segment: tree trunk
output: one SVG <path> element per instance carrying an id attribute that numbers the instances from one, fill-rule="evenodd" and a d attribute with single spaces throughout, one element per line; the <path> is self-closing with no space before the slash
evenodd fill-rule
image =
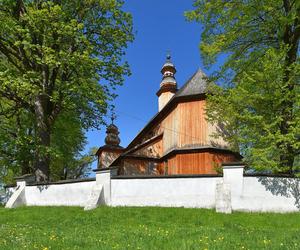
<path id="1" fill-rule="evenodd" d="M 283 89 L 282 94 L 284 96 L 288 96 L 288 99 L 284 100 L 281 105 L 282 109 L 282 121 L 280 125 L 280 130 L 281 134 L 285 136 L 288 135 L 291 125 L 290 125 L 294 118 L 293 110 L 295 106 L 295 102 L 296 98 L 294 90 L 296 83 L 296 79 L 291 79 L 291 73 L 293 72 L 294 68 L 293 64 L 297 61 L 298 55 L 299 42 L 300 32 L 300 17 L 299 13 L 300 9 L 299 6 L 296 11 L 298 14 L 295 19 L 294 24 L 290 24 L 286 25 L 284 33 L 283 40 L 284 44 L 288 46 L 288 49 L 285 60 L 285 70 L 283 80 L 284 83 L 287 83 L 287 86 Z M 296 154 L 291 142 L 285 142 L 284 149 L 280 156 L 280 166 L 284 172 L 289 173 L 291 176 L 293 173 L 293 166 Z M 289 1 L 283 0 L 284 9 L 287 15 L 291 12 L 291 5 Z"/>
<path id="2" fill-rule="evenodd" d="M 35 161 L 35 173 L 37 182 L 45 182 L 49 181 L 50 169 L 49 167 L 50 163 L 50 156 L 49 152 L 50 142 L 50 137 L 51 129 L 49 124 L 48 119 L 47 111 L 49 103 L 50 102 L 48 96 L 40 94 L 36 99 L 35 102 L 36 127 L 37 137 L 37 145 Z"/>
<path id="3" fill-rule="evenodd" d="M 22 163 L 21 168 L 21 174 L 23 175 L 27 174 L 31 174 L 32 172 L 32 170 L 30 166 L 29 160 L 25 159 L 27 160 L 24 160 L 20 163 Z"/>

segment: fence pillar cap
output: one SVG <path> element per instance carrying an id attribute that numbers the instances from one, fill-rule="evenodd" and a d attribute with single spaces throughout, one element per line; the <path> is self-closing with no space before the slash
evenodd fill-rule
<path id="1" fill-rule="evenodd" d="M 246 164 L 245 166 L 245 163 L 241 162 L 229 162 L 225 163 L 222 163 L 222 168 L 225 169 L 232 169 L 245 168 Z"/>
<path id="2" fill-rule="evenodd" d="M 17 181 L 15 182 L 25 182 L 27 184 L 28 182 L 28 184 L 30 183 L 34 183 L 36 179 L 35 176 L 36 175 L 30 174 L 26 174 L 18 177 L 13 178 Z"/>
<path id="3" fill-rule="evenodd" d="M 98 173 L 103 173 L 110 172 L 118 168 L 116 167 L 111 167 L 107 168 L 98 168 L 93 170 L 93 172 Z"/>

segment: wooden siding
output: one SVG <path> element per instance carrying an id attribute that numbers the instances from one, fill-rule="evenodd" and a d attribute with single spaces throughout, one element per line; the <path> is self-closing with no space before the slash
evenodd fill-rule
<path id="1" fill-rule="evenodd" d="M 208 128 L 207 123 L 205 119 L 205 100 L 196 101 L 179 103 L 175 109 L 162 121 L 161 125 L 161 129 L 164 133 L 163 142 L 164 154 L 174 148 L 188 147 L 195 145 L 209 145 L 207 139 Z"/>
<path id="2" fill-rule="evenodd" d="M 206 99 L 184 102 L 178 103 L 176 107 L 164 118 L 150 129 L 144 132 L 144 136 L 132 146 L 137 146 L 138 149 L 129 153 L 136 156 L 144 156 L 154 158 L 160 158 L 175 149 L 189 149 L 198 148 L 202 146 L 226 146 L 225 141 L 215 139 L 210 136 L 217 128 L 206 121 L 205 106 L 206 108 Z M 210 152 L 189 153 L 179 153 L 170 157 L 159 164 L 155 163 L 156 169 L 154 174 L 212 174 L 216 173 L 215 168 L 223 162 L 235 161 L 236 157 L 231 153 Z M 130 159 L 125 156 L 120 166 L 120 174 L 130 175 L 145 174 L 149 173 L 149 166 L 153 166 L 150 160 L 146 159 Z M 163 135 L 158 140 L 148 144 L 146 142 L 152 138 L 159 135 Z M 144 147 L 142 143 L 146 143 Z"/>
<path id="3" fill-rule="evenodd" d="M 154 136 L 163 133 L 163 139 L 159 151 L 156 147 L 154 151 L 159 152 L 160 156 L 165 154 L 171 150 L 177 148 L 191 148 L 197 146 L 213 146 L 226 147 L 226 143 L 221 139 L 216 139 L 211 136 L 217 129 L 215 125 L 209 124 L 206 120 L 205 107 L 206 109 L 206 99 L 201 100 L 179 103 L 162 121 L 146 133 L 143 139 L 137 142 L 137 145 Z"/>
<path id="4" fill-rule="evenodd" d="M 154 142 L 145 146 L 145 147 L 139 149 L 133 152 L 133 154 L 141 156 L 154 157 L 160 158 L 163 154 L 163 145 L 162 140 L 160 137 L 159 141 Z"/>
<path id="5" fill-rule="evenodd" d="M 214 137 L 210 136 L 217 133 L 215 132 L 221 132 L 223 130 L 220 125 L 219 127 L 217 124 L 213 124 L 209 122 L 207 123 L 208 129 L 207 127 L 208 134 L 207 132 L 207 137 L 206 139 L 209 145 L 213 145 L 217 147 L 227 147 L 228 145 L 228 143 L 224 141 L 225 140 L 221 137 Z M 226 131 L 223 131 L 223 133 L 226 133 Z"/>
<path id="6" fill-rule="evenodd" d="M 179 103 L 175 109 L 161 122 L 160 131 L 164 133 L 163 140 L 163 144 L 164 154 L 172 149 L 177 148 L 188 148 L 196 146 L 219 146 L 226 147 L 226 143 L 221 139 L 216 139 L 210 136 L 216 131 L 216 126 L 208 123 L 206 119 L 205 109 L 206 107 L 206 100 L 204 99 L 202 100 Z"/>
<path id="7" fill-rule="evenodd" d="M 112 162 L 116 159 L 118 158 L 121 153 L 122 152 L 107 151 L 103 150 L 98 157 L 98 168 L 108 168 Z"/>
<path id="8" fill-rule="evenodd" d="M 200 152 L 198 153 L 184 153 L 175 155 L 171 157 L 165 161 L 159 163 L 151 162 L 151 160 L 129 159 L 124 159 L 121 165 L 119 174 L 124 175 L 161 175 L 166 174 L 170 175 L 185 174 L 217 174 L 216 168 L 220 167 L 222 162 L 231 162 L 237 160 L 234 155 L 228 153 L 206 152 Z"/>
<path id="9" fill-rule="evenodd" d="M 124 159 L 119 170 L 119 174 L 122 175 L 158 175 L 163 174 L 162 172 L 163 170 L 160 163 L 156 163 L 151 161 L 136 159 Z"/>
<path id="10" fill-rule="evenodd" d="M 198 101 L 181 103 L 178 105 L 179 113 L 180 121 L 179 119 L 180 127 L 179 125 L 180 133 L 178 139 L 178 147 L 183 147 L 191 145 L 207 145 L 208 143 L 206 139 L 208 131 L 207 130 L 207 122 L 205 118 L 205 100 L 200 100 L 202 101 Z"/>
<path id="11" fill-rule="evenodd" d="M 178 174 L 212 174 L 216 173 L 216 167 L 220 167 L 222 162 L 231 162 L 237 159 L 231 154 L 205 152 L 204 152 L 203 153 L 199 153 L 179 154 L 168 159 L 167 163 L 168 173 L 169 175 Z"/>
<path id="12" fill-rule="evenodd" d="M 161 123 L 160 127 L 164 134 L 163 137 L 163 145 L 164 153 L 173 148 L 176 148 L 178 144 L 178 138 L 180 130 L 179 115 L 178 108 L 176 107 Z"/>

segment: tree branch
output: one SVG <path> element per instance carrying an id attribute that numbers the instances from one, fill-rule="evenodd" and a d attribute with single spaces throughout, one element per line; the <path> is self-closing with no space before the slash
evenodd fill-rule
<path id="1" fill-rule="evenodd" d="M 26 101 L 22 98 L 18 96 L 6 86 L 6 89 L 2 90 L 0 88 L 0 95 L 3 97 L 7 98 L 9 100 L 13 101 L 17 104 L 20 105 L 25 108 L 33 112 L 34 114 L 34 106 L 28 102 Z"/>

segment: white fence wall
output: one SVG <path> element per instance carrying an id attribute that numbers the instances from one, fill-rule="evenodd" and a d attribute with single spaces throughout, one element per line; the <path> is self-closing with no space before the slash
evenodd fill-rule
<path id="1" fill-rule="evenodd" d="M 111 206 L 158 206 L 181 207 L 215 208 L 215 201 L 216 181 L 222 179 L 222 177 L 211 177 L 207 178 L 199 177 L 193 178 L 161 178 L 139 179 L 111 179 Z"/>
<path id="2" fill-rule="evenodd" d="M 300 179 L 298 178 L 243 176 L 243 166 L 236 166 L 232 167 L 224 167 L 224 177 L 205 177 L 201 176 L 189 177 L 165 177 L 143 178 L 139 177 L 133 178 L 111 178 L 109 170 L 96 172 L 96 181 L 92 181 L 58 184 L 25 186 L 25 205 L 34 206 L 69 206 L 96 207 L 97 205 L 104 204 L 112 206 L 156 206 L 179 207 L 214 208 L 221 212 L 242 211 L 269 212 L 293 212 L 300 211 Z M 24 204 L 24 195 L 17 200 L 11 201 L 12 207 Z"/>
<path id="3" fill-rule="evenodd" d="M 85 206 L 90 196 L 92 189 L 96 182 L 97 181 L 88 181 L 86 182 L 80 182 L 60 184 L 44 185 L 26 186 L 25 191 L 26 205 L 31 206 Z"/>
<path id="4" fill-rule="evenodd" d="M 293 212 L 300 211 L 300 180 L 293 178 L 269 177 L 249 177 L 245 176 L 243 179 L 243 188 L 241 196 L 235 198 L 236 201 L 233 200 L 232 205 L 232 209 L 242 211 L 265 212 Z"/>

